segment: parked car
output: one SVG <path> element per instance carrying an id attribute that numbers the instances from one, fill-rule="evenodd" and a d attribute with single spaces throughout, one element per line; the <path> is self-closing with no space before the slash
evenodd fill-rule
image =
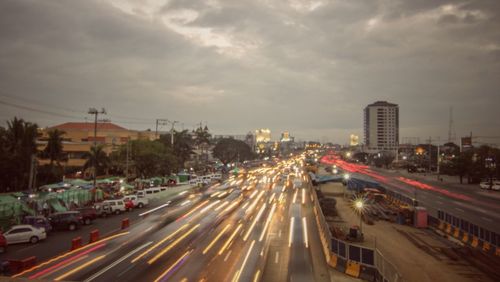
<path id="1" fill-rule="evenodd" d="M 93 220 L 97 219 L 98 215 L 96 209 L 93 207 L 83 207 L 81 208 L 77 208 L 76 211 L 79 211 L 81 214 L 83 223 L 86 225 L 90 225 L 91 224 Z"/>
<path id="2" fill-rule="evenodd" d="M 83 221 L 83 219 L 82 214 L 78 211 L 69 211 L 65 212 L 61 212 L 55 213 L 51 215 L 48 217 L 53 229 L 66 230 L 74 231 L 75 230 L 80 227 Z"/>
<path id="3" fill-rule="evenodd" d="M 0 234 L 0 253 L 2 253 L 6 252 L 7 244 L 7 242 L 5 237 L 1 232 Z"/>
<path id="4" fill-rule="evenodd" d="M 46 217 L 42 216 L 25 216 L 22 222 L 24 224 L 28 224 L 38 228 L 42 228 L 41 227 L 45 228 L 45 229 L 47 233 L 51 231 L 52 229 L 52 227 L 49 220 Z"/>
<path id="5" fill-rule="evenodd" d="M 29 242 L 34 244 L 38 242 L 39 240 L 43 240 L 47 238 L 46 232 L 44 228 L 39 228 L 29 225 L 14 225 L 7 231 L 3 235 L 8 245 L 12 244 Z"/>
<path id="6" fill-rule="evenodd" d="M 102 203 L 109 204 L 111 212 L 117 214 L 119 214 L 126 211 L 125 203 L 124 203 L 123 199 L 117 199 L 113 200 L 107 200 Z"/>
<path id="7" fill-rule="evenodd" d="M 483 189 L 490 189 L 490 185 L 491 185 L 491 189 L 494 190 L 499 191 L 500 189 L 500 182 L 499 180 L 496 180 L 492 181 L 484 181 L 480 183 L 480 188 Z"/>
<path id="8" fill-rule="evenodd" d="M 143 208 L 143 207 L 148 205 L 149 204 L 149 200 L 146 198 L 140 198 L 136 195 L 129 195 L 124 197 L 125 200 L 130 200 L 133 202 L 134 206 L 134 207 Z"/>
<path id="9" fill-rule="evenodd" d="M 96 203 L 94 206 L 95 211 L 96 209 L 97 216 L 102 217 L 107 217 L 107 216 L 112 214 L 112 212 L 110 204 L 108 203 L 100 202 L 102 203 Z"/>

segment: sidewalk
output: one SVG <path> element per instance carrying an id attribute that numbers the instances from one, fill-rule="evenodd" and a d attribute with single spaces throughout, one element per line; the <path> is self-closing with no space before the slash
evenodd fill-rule
<path id="1" fill-rule="evenodd" d="M 395 224 L 384 221 L 376 221 L 374 225 L 363 224 L 362 228 L 366 241 L 363 245 L 372 247 L 375 245 L 389 261 L 393 263 L 400 272 L 405 281 L 447 281 L 451 282 L 460 281 L 492 281 L 478 270 L 459 258 L 458 260 L 452 260 L 441 251 L 450 247 L 448 242 L 444 239 L 436 236 L 430 230 L 422 229 L 418 229 L 408 226 Z M 341 183 L 328 183 L 321 186 L 321 190 L 326 197 L 334 197 L 337 201 L 337 211 L 340 217 L 345 221 L 348 226 L 359 225 L 359 217 L 349 205 L 347 200 L 340 196 L 344 188 Z"/>

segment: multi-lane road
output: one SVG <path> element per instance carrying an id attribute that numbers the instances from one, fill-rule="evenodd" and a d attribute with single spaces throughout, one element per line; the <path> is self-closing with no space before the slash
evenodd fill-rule
<path id="1" fill-rule="evenodd" d="M 146 214 L 128 229 L 116 233 L 102 240 L 73 251 L 63 253 L 15 276 L 53 280 L 90 281 L 280 281 L 330 281 L 329 271 L 321 247 L 311 205 L 311 189 L 301 165 L 292 160 L 272 168 L 262 168 L 213 186 L 202 192 L 193 192 L 189 195 L 183 194 L 183 200 Z"/>
<path id="2" fill-rule="evenodd" d="M 500 221 L 500 202 L 497 198 L 482 194 L 479 188 L 472 189 L 457 185 L 449 185 L 438 181 L 426 180 L 420 180 L 410 176 L 394 171 L 389 171 L 346 162 L 333 155 L 327 155 L 322 160 L 323 164 L 333 165 L 337 165 L 344 170 L 350 173 L 353 177 L 369 179 L 377 181 L 385 187 L 408 197 L 416 199 L 420 204 L 424 206 L 436 217 L 438 210 L 444 211 L 494 232 L 500 235 L 500 226 L 496 223 Z"/>

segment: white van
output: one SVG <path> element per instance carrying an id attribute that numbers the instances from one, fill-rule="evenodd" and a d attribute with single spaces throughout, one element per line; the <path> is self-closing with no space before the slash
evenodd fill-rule
<path id="1" fill-rule="evenodd" d="M 103 201 L 103 204 L 108 205 L 109 205 L 111 212 L 114 213 L 119 214 L 126 211 L 125 203 L 124 203 L 123 199 L 116 199 L 114 200 L 109 200 Z"/>
<path id="2" fill-rule="evenodd" d="M 165 191 L 169 188 L 165 187 L 151 187 L 153 188 L 148 188 L 143 190 L 137 191 L 136 194 L 138 198 L 147 198 L 149 199 L 154 198 L 159 195 L 157 194 Z"/>
<path id="3" fill-rule="evenodd" d="M 221 180 L 222 179 L 222 175 L 220 174 L 212 174 L 211 177 L 212 179 L 217 180 Z"/>

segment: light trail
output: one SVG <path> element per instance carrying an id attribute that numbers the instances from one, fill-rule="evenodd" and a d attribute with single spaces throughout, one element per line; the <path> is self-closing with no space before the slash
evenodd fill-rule
<path id="1" fill-rule="evenodd" d="M 104 258 L 106 256 L 104 255 L 97 257 L 85 263 L 58 277 L 54 279 L 54 281 L 58 281 L 62 280 L 67 277 L 87 267 Z"/>
<path id="2" fill-rule="evenodd" d="M 276 208 L 276 203 L 274 203 L 268 216 L 263 230 L 262 231 L 259 240 L 259 242 L 263 240 L 265 233 L 271 221 Z"/>
<path id="3" fill-rule="evenodd" d="M 138 256 L 134 258 L 131 262 L 132 263 L 134 263 L 156 248 L 160 245 L 174 236 L 178 233 L 182 231 L 183 229 L 187 228 L 188 224 L 186 224 L 182 226 L 174 232 L 163 239 L 142 253 Z"/>
<path id="4" fill-rule="evenodd" d="M 223 212 L 227 212 L 234 208 L 235 206 L 239 204 L 239 201 L 235 201 L 234 203 L 229 206 L 225 209 L 224 210 Z"/>
<path id="5" fill-rule="evenodd" d="M 103 274 L 107 271 L 119 264 L 134 254 L 153 243 L 152 241 L 151 241 L 135 249 L 126 255 L 119 259 L 114 262 L 105 268 L 101 270 L 97 273 L 85 280 L 83 281 L 85 282 L 89 282 L 102 275 Z"/>
<path id="6" fill-rule="evenodd" d="M 92 252 L 105 246 L 105 244 L 100 244 L 81 253 L 73 257 L 67 259 L 44 270 L 37 273 L 33 275 L 29 276 L 29 279 L 36 279 L 51 273 L 62 267 L 68 265 L 74 261 Z"/>
<path id="7" fill-rule="evenodd" d="M 211 208 L 216 205 L 221 201 L 219 200 L 217 200 L 215 201 L 209 205 L 202 209 L 198 215 L 200 215 L 204 213 Z"/>
<path id="8" fill-rule="evenodd" d="M 253 248 L 255 244 L 255 240 L 253 240 L 250 246 L 249 250 L 248 250 L 241 267 L 239 271 L 236 273 L 234 278 L 233 281 L 238 281 L 245 267 L 250 254 L 251 254 Z"/>
<path id="9" fill-rule="evenodd" d="M 121 236 L 129 234 L 128 230 L 127 232 L 124 232 L 107 237 L 93 243 L 88 244 L 78 249 L 69 252 L 51 259 L 35 266 L 22 272 L 12 276 L 12 278 L 15 278 L 21 276 L 25 274 L 33 271 L 51 263 L 75 253 L 94 246 Z"/>
<path id="10" fill-rule="evenodd" d="M 308 241 L 307 224 L 306 217 L 303 217 L 302 220 L 303 226 L 304 242 L 306 248 L 308 248 Z"/>
<path id="11" fill-rule="evenodd" d="M 257 215 L 253 221 L 250 227 L 242 240 L 247 241 L 248 238 L 250 234 L 255 226 L 256 223 L 260 218 L 267 205 L 267 204 L 264 203 L 260 209 Z"/>
<path id="12" fill-rule="evenodd" d="M 226 201 L 224 202 L 220 205 L 213 210 L 216 211 L 217 211 L 229 204 L 230 203 Z"/>
<path id="13" fill-rule="evenodd" d="M 220 191 L 218 191 L 210 195 L 211 198 L 216 197 L 219 193 L 220 195 Z"/>
<path id="14" fill-rule="evenodd" d="M 249 199 L 252 199 L 258 192 L 258 190 L 254 190 L 250 196 L 249 195 Z"/>
<path id="15" fill-rule="evenodd" d="M 218 254 L 221 255 L 222 255 L 225 250 L 229 245 L 237 234 L 242 227 L 244 225 L 240 223 L 238 226 L 227 241 L 225 243 L 221 249 L 219 250 Z"/>
<path id="16" fill-rule="evenodd" d="M 302 203 L 304 206 L 306 197 L 305 194 L 305 189 L 302 189 Z"/>
<path id="17" fill-rule="evenodd" d="M 227 230 L 231 225 L 229 224 L 224 227 L 224 228 L 211 242 L 203 251 L 202 253 L 205 254 L 209 251 L 212 247 L 220 238 Z"/>
<path id="18" fill-rule="evenodd" d="M 292 217 L 290 223 L 289 239 L 289 243 L 288 246 L 291 247 L 293 240 L 293 235 L 294 223 L 294 219 L 296 218 Z"/>
<path id="19" fill-rule="evenodd" d="M 207 200 L 203 202 L 191 210 L 187 213 L 182 216 L 178 219 L 176 220 L 179 220 L 185 218 L 186 218 L 197 210 L 205 205 L 210 201 Z"/>
<path id="20" fill-rule="evenodd" d="M 197 225 L 193 227 L 188 231 L 181 236 L 169 245 L 166 247 L 160 252 L 158 254 L 148 261 L 148 264 L 152 264 L 157 260 L 164 254 L 174 247 L 181 241 L 188 236 L 196 229 L 201 225 L 199 224 L 197 224 Z"/>
<path id="21" fill-rule="evenodd" d="M 265 191 L 263 189 L 263 192 L 262 190 L 254 201 L 247 209 L 245 212 L 246 214 L 247 212 L 247 214 L 252 212 L 252 211 L 256 206 L 258 202 L 259 202 L 263 195 L 264 195 Z"/>
<path id="22" fill-rule="evenodd" d="M 293 198 L 293 201 L 292 201 L 294 205 L 296 203 L 297 193 L 299 191 L 295 190 Z"/>
<path id="23" fill-rule="evenodd" d="M 259 280 L 260 274 L 260 270 L 257 270 L 257 271 L 254 276 L 253 282 L 258 282 Z"/>
<path id="24" fill-rule="evenodd" d="M 140 214 L 139 215 L 139 216 L 143 216 L 158 210 L 167 206 L 171 203 L 170 202 L 169 200 L 168 202 L 164 204 L 159 206 L 147 211 Z"/>
<path id="25" fill-rule="evenodd" d="M 188 251 L 185 253 L 177 260 L 167 269 L 154 280 L 154 282 L 158 282 L 162 280 L 163 277 L 167 275 L 177 266 L 192 252 L 190 251 Z"/>
<path id="26" fill-rule="evenodd" d="M 269 204 L 271 204 L 273 201 L 276 195 L 277 194 L 273 193 L 269 200 Z"/>

